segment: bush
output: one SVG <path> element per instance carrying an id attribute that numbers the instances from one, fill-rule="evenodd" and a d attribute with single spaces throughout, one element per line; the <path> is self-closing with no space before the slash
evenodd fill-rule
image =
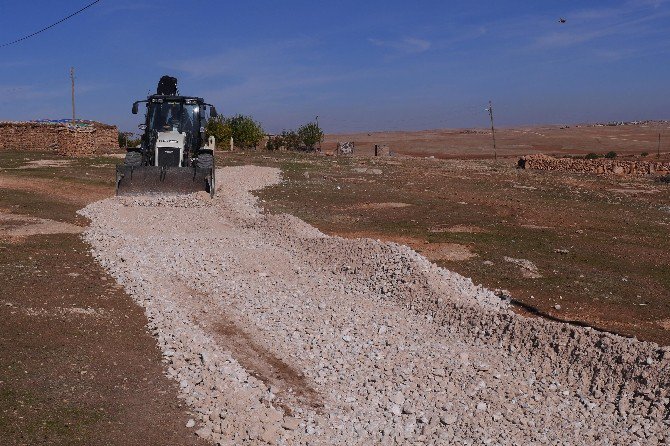
<path id="1" fill-rule="evenodd" d="M 227 147 L 229 143 L 230 138 L 232 135 L 232 130 L 230 126 L 227 122 L 225 118 L 221 116 L 217 116 L 216 118 L 210 118 L 207 123 L 205 129 L 205 135 L 207 139 L 211 136 L 215 136 L 216 147 Z"/>
<path id="2" fill-rule="evenodd" d="M 288 150 L 299 150 L 302 144 L 302 140 L 296 131 L 292 130 L 285 130 L 281 133 L 281 137 L 284 147 Z"/>
<path id="3" fill-rule="evenodd" d="M 592 159 L 598 159 L 600 156 L 597 154 L 592 152 L 590 153 L 589 153 L 583 158 L 591 160 Z"/>
<path id="4" fill-rule="evenodd" d="M 300 138 L 308 150 L 314 150 L 316 144 L 323 140 L 323 132 L 316 123 L 309 123 L 302 126 L 298 129 L 297 133 Z"/>
<path id="5" fill-rule="evenodd" d="M 650 154 L 647 152 L 642 152 L 641 155 L 641 157 L 646 157 Z"/>
<path id="6" fill-rule="evenodd" d="M 265 137 L 265 133 L 260 123 L 254 121 L 252 117 L 243 115 L 237 115 L 226 119 L 227 124 L 230 126 L 234 143 L 236 147 L 245 148 L 257 147 L 259 142 Z"/>
<path id="7" fill-rule="evenodd" d="M 279 150 L 283 147 L 284 143 L 283 139 L 281 135 L 276 135 L 276 136 L 269 138 L 266 144 L 266 149 L 269 150 L 273 151 L 275 150 Z"/>
<path id="8" fill-rule="evenodd" d="M 616 152 L 612 151 L 611 151 L 606 154 L 605 155 L 604 157 L 608 159 L 613 159 L 617 157 L 617 156 Z"/>
<path id="9" fill-rule="evenodd" d="M 254 121 L 252 117 L 243 115 L 236 115 L 232 117 L 225 117 L 219 116 L 208 121 L 206 128 L 206 136 L 214 135 L 217 141 L 217 146 L 222 145 L 227 145 L 231 136 L 235 146 L 244 149 L 253 147 L 257 147 L 259 142 L 264 138 L 265 134 L 259 122 Z"/>

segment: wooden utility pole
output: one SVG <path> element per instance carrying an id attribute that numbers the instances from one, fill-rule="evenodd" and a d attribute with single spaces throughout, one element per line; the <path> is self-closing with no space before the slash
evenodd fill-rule
<path id="1" fill-rule="evenodd" d="M 76 119 L 75 112 L 75 82 L 74 71 L 74 67 L 71 67 L 70 73 L 71 81 L 71 86 L 72 108 L 72 124 L 74 124 Z"/>
<path id="2" fill-rule="evenodd" d="M 495 136 L 494 124 L 493 111 L 492 101 L 489 101 L 489 106 L 487 110 L 489 112 L 491 125 L 493 143 L 494 157 L 496 161 L 497 159 L 497 154 Z"/>

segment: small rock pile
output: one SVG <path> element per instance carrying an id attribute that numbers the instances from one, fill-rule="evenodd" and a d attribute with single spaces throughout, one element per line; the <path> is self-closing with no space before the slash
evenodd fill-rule
<path id="1" fill-rule="evenodd" d="M 634 176 L 655 175 L 662 175 L 670 173 L 670 162 L 637 160 L 633 161 L 625 160 L 603 159 L 557 158 L 541 154 L 522 156 L 518 162 L 518 167 L 526 169 L 546 170 L 567 171 L 571 172 L 605 174 L 610 175 L 630 175 Z"/>
<path id="2" fill-rule="evenodd" d="M 96 202 L 81 211 L 92 223 L 85 236 L 98 260 L 146 311 L 151 329 L 163 353 L 167 374 L 179 384 L 180 396 L 191 408 L 193 419 L 188 423 L 200 436 L 220 445 L 369 445 L 517 444 L 626 445 L 670 444 L 670 348 L 582 328 L 518 316 L 494 293 L 451 271 L 440 268 L 405 246 L 368 239 L 351 240 L 327 236 L 291 215 L 263 215 L 250 191 L 281 181 L 278 170 L 251 166 L 221 169 L 216 175 L 227 188 L 212 201 L 201 196 L 117 198 Z"/>

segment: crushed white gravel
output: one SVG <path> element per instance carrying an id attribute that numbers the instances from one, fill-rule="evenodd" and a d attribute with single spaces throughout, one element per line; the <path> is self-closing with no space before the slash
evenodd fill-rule
<path id="1" fill-rule="evenodd" d="M 168 375 L 179 383 L 180 395 L 192 409 L 196 433 L 216 444 L 355 445 L 388 444 L 529 445 L 639 445 L 670 444 L 670 348 L 568 325 L 517 316 L 508 309 L 505 301 L 460 275 L 438 267 L 405 246 L 368 239 L 350 240 L 327 236 L 293 216 L 263 214 L 250 192 L 281 181 L 279 170 L 248 165 L 217 170 L 218 196 L 211 201 L 207 195 L 113 198 L 93 203 L 80 212 L 92 220 L 84 236 L 98 260 L 146 311 L 150 328 L 163 352 Z"/>

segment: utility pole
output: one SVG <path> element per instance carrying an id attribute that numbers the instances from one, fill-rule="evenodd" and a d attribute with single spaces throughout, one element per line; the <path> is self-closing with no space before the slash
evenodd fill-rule
<path id="1" fill-rule="evenodd" d="M 318 120 L 319 116 L 317 114 L 316 117 L 315 116 L 317 130 L 320 131 L 319 123 Z M 321 151 L 321 138 L 319 141 L 319 151 Z"/>
<path id="2" fill-rule="evenodd" d="M 661 137 L 661 133 L 659 133 L 658 136 L 657 154 L 657 158 L 660 158 L 660 153 Z"/>
<path id="3" fill-rule="evenodd" d="M 71 81 L 71 86 L 72 108 L 72 124 L 74 124 L 76 119 L 75 114 L 75 82 L 74 71 L 74 67 L 71 67 L 70 73 Z"/>
<path id="4" fill-rule="evenodd" d="M 489 112 L 490 117 L 492 134 L 493 143 L 494 157 L 496 161 L 497 159 L 497 154 L 495 136 L 494 124 L 493 111 L 492 101 L 489 101 L 489 107 L 485 110 Z"/>

